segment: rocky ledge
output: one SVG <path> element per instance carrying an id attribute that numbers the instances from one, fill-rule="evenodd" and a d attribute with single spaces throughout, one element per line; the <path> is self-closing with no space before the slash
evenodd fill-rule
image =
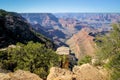
<path id="1" fill-rule="evenodd" d="M 50 69 L 50 73 L 47 78 L 47 80 L 107 80 L 107 71 L 103 69 L 99 69 L 89 64 L 84 64 L 81 66 L 75 66 L 73 69 L 73 71 L 70 71 L 66 69 L 62 69 L 60 68 L 54 67 Z"/>
<path id="2" fill-rule="evenodd" d="M 98 68 L 87 63 L 88 64 L 84 64 L 80 66 L 75 66 L 72 71 L 69 70 L 56 67 L 52 67 L 50 70 L 50 72 L 47 78 L 47 80 L 108 80 L 107 78 L 108 74 L 106 70 L 103 68 Z M 6 73 L 5 71 L 3 74 L 3 70 L 0 74 L 0 80 L 44 80 L 42 79 L 37 75 L 29 72 L 29 71 L 18 70 L 16 71 L 12 73 L 13 72 Z"/>
<path id="3" fill-rule="evenodd" d="M 41 80 L 43 79 L 39 78 L 39 76 L 35 74 L 29 72 L 29 71 L 18 70 L 13 73 L 12 72 L 8 73 L 0 73 L 0 80 Z"/>

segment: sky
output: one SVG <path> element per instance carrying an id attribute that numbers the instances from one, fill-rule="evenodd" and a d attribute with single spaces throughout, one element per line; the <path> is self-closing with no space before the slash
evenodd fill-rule
<path id="1" fill-rule="evenodd" d="M 84 12 L 90 13 L 94 12 L 95 13 L 106 13 L 104 12 L 111 13 L 120 13 L 120 0 L 0 0 L 0 9 L 3 9 L 9 11 L 21 13 L 39 13 L 37 12 L 44 13 L 65 13 L 70 12 L 74 13 L 79 12 L 85 13 Z"/>

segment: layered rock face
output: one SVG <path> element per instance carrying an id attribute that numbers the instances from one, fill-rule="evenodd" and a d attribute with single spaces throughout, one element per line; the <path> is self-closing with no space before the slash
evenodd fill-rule
<path id="1" fill-rule="evenodd" d="M 68 39 L 66 43 L 68 44 L 73 52 L 74 54 L 75 52 L 75 55 L 78 59 L 84 56 L 84 55 L 88 55 L 93 56 L 95 51 L 95 44 L 93 40 L 95 38 L 89 35 L 89 34 L 86 30 L 86 28 L 83 28 L 83 29 L 76 34 L 74 34 L 69 40 Z"/>
<path id="2" fill-rule="evenodd" d="M 39 76 L 35 74 L 31 73 L 28 71 L 16 70 L 18 71 L 16 71 L 13 73 L 0 73 L 0 80 L 41 80 L 43 79 L 39 78 Z"/>
<path id="3" fill-rule="evenodd" d="M 60 17 L 59 22 L 63 27 L 74 28 L 78 29 L 79 31 L 82 27 L 82 26 L 79 20 L 78 20 L 74 18 L 67 18 L 65 19 L 61 18 Z"/>
<path id="4" fill-rule="evenodd" d="M 64 41 L 66 37 L 66 34 L 61 30 L 64 30 L 62 26 L 59 22 L 59 19 L 54 16 L 53 14 L 49 13 L 25 13 L 21 14 L 21 15 L 28 20 L 28 23 L 29 21 L 32 25 L 32 26 L 37 32 L 42 34 L 46 36 L 52 40 L 53 42 L 54 40 L 54 42 L 57 46 L 64 45 L 65 45 L 64 42 Z"/>
<path id="5" fill-rule="evenodd" d="M 21 15 L 29 21 L 30 23 L 35 24 L 39 24 L 44 27 L 48 28 L 52 28 L 53 26 L 60 25 L 58 22 L 58 18 L 57 18 L 53 15 L 50 13 L 22 13 Z"/>
<path id="6" fill-rule="evenodd" d="M 47 78 L 47 80 L 107 80 L 107 71 L 103 69 L 98 69 L 95 67 L 89 64 L 85 64 L 81 66 L 75 66 L 73 69 L 73 71 L 70 71 L 68 70 L 55 67 L 54 67 L 50 69 L 50 73 Z"/>
<path id="7" fill-rule="evenodd" d="M 36 34 L 36 33 L 32 28 L 30 24 L 19 14 L 11 12 L 3 11 L 5 10 L 0 10 L 0 15 L 1 13 L 0 18 L 0 48 L 5 47 L 6 47 L 11 44 L 16 44 L 17 42 L 26 43 L 29 41 L 39 42 L 44 44 L 48 47 L 53 47 L 53 44 L 46 38 L 40 35 Z"/>

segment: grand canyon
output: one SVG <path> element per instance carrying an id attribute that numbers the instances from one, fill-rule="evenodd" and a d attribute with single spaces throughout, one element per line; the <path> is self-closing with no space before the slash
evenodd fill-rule
<path id="1" fill-rule="evenodd" d="M 92 1 L 84 0 L 75 0 L 77 1 L 69 0 L 34 0 L 36 1 L 30 0 L 18 0 L 20 1 L 14 0 L 12 2 L 8 0 L 1 0 L 0 5 L 0 80 L 120 80 L 120 10 L 119 12 L 120 7 L 119 5 L 120 1 L 106 0 L 90 0 Z"/>

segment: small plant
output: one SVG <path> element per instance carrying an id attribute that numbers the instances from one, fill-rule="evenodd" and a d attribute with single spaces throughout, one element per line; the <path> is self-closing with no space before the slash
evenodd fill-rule
<path id="1" fill-rule="evenodd" d="M 90 57 L 92 56 L 87 56 L 89 55 L 85 56 L 81 59 L 78 61 L 78 65 L 81 65 L 86 63 L 90 63 L 92 58 Z"/>

